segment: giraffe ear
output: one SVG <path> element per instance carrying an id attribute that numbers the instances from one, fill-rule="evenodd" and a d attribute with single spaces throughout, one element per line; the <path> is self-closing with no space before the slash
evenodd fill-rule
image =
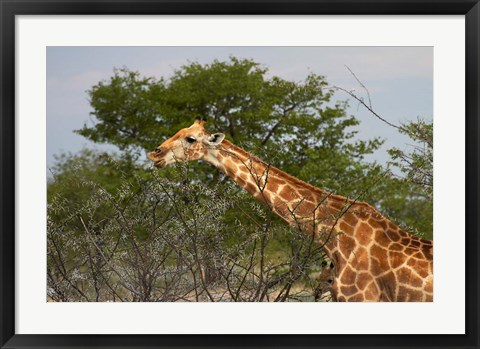
<path id="1" fill-rule="evenodd" d="M 205 125 L 205 124 L 207 121 L 208 120 L 204 117 L 202 118 L 196 117 L 194 123 L 196 124 L 200 124 L 201 126 Z"/>
<path id="2" fill-rule="evenodd" d="M 217 145 L 221 143 L 225 137 L 226 136 L 222 133 L 216 133 L 211 135 L 207 138 L 207 142 L 211 145 Z"/>

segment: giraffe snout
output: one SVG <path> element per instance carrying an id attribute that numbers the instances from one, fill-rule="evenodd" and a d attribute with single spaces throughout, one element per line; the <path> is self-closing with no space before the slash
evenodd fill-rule
<path id="1" fill-rule="evenodd" d="M 157 147 L 154 151 L 149 152 L 147 155 L 148 158 L 153 161 L 157 161 L 161 158 L 166 154 L 166 152 L 165 148 L 161 147 Z"/>

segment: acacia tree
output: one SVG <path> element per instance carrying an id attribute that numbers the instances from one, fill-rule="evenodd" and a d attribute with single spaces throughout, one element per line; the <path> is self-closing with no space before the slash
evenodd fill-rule
<path id="1" fill-rule="evenodd" d="M 141 77 L 139 73 L 125 69 L 115 70 L 114 75 L 109 81 L 101 81 L 89 91 L 92 108 L 93 124 L 86 124 L 78 133 L 93 141 L 113 144 L 124 150 L 136 150 L 143 156 L 145 150 L 151 150 L 178 129 L 189 126 L 195 116 L 207 117 L 209 127 L 213 130 L 224 132 L 229 139 L 288 172 L 315 185 L 327 187 L 345 195 L 354 195 L 357 189 L 366 186 L 365 179 L 379 177 L 364 175 L 369 171 L 380 173 L 379 166 L 370 166 L 362 162 L 363 156 L 375 151 L 382 142 L 378 139 L 368 141 L 352 140 L 356 133 L 354 128 L 359 122 L 353 117 L 346 114 L 346 102 L 331 103 L 332 91 L 325 88 L 327 84 L 323 75 L 309 74 L 302 82 L 294 82 L 275 77 L 269 77 L 268 70 L 251 60 L 240 60 L 232 57 L 228 62 L 215 61 L 210 64 L 191 63 L 176 70 L 170 80 Z M 196 174 L 202 179 L 209 170 Z"/>
<path id="2" fill-rule="evenodd" d="M 412 145 L 412 149 L 409 153 L 396 147 L 389 150 L 392 160 L 393 165 L 399 168 L 405 175 L 407 180 L 420 188 L 419 195 L 425 195 L 430 201 L 433 197 L 433 123 L 418 118 L 417 121 L 404 124 L 399 127 L 399 132 L 407 135 L 416 143 Z"/>

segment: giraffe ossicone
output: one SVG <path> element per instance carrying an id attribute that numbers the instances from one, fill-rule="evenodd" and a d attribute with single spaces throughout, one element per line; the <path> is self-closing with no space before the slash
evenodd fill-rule
<path id="1" fill-rule="evenodd" d="M 264 162 L 255 156 L 226 140 L 222 133 L 209 133 L 204 127 L 206 120 L 196 119 L 192 126 L 179 131 L 147 155 L 156 167 L 163 167 L 178 161 L 205 160 L 220 169 L 246 190 L 290 224 L 309 234 L 314 234 L 317 241 L 323 244 L 325 253 L 333 263 L 327 282 L 334 301 L 392 301 L 396 302 L 411 301 L 433 301 L 433 241 L 422 239 L 405 232 L 382 215 L 369 204 L 352 200 L 310 185 Z"/>

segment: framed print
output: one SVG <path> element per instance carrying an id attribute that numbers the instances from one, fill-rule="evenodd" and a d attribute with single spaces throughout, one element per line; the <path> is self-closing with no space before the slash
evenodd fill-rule
<path id="1" fill-rule="evenodd" d="M 318 2 L 137 2 L 1 1 L 2 33 L 2 107 L 1 312 L 0 341 L 2 348 L 31 347 L 348 347 L 478 347 L 478 135 L 478 62 L 479 6 L 477 1 L 390 2 Z"/>

